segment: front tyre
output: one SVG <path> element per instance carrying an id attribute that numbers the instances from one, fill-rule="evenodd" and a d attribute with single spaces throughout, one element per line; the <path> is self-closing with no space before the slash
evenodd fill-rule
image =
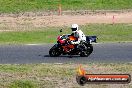
<path id="1" fill-rule="evenodd" d="M 61 55 L 61 53 L 56 45 L 54 45 L 49 51 L 49 55 L 52 57 L 56 57 Z"/>

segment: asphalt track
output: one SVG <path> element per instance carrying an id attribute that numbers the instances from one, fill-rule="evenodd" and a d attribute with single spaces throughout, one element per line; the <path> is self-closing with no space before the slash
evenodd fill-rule
<path id="1" fill-rule="evenodd" d="M 88 57 L 84 57 L 74 56 L 71 58 L 70 58 L 67 56 L 54 57 L 50 57 L 48 54 L 49 49 L 51 48 L 53 44 L 34 45 L 0 45 L 0 64 L 18 64 L 35 63 L 83 63 L 96 62 L 115 63 L 122 62 L 120 63 L 128 62 L 132 63 L 132 43 L 106 43 L 101 44 L 93 44 L 94 48 L 94 50 L 92 54 Z"/>

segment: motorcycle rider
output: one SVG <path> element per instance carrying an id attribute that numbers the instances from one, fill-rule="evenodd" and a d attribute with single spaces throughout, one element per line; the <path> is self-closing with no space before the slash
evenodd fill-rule
<path id="1" fill-rule="evenodd" d="M 71 26 L 72 34 L 70 34 L 77 38 L 77 40 L 73 41 L 71 41 L 71 44 L 80 44 L 81 41 L 86 41 L 86 37 L 84 33 L 80 30 L 79 31 L 79 27 L 78 24 L 72 24 Z"/>
<path id="2" fill-rule="evenodd" d="M 78 29 L 80 28 L 79 27 L 78 24 L 72 24 L 71 27 L 72 32 L 71 36 L 74 36 L 75 40 L 71 40 L 73 41 L 68 42 L 68 45 L 65 45 L 65 49 L 67 53 L 68 52 L 70 55 L 71 51 L 74 52 L 74 50 L 78 50 L 77 49 L 82 51 L 82 45 L 84 47 L 81 43 L 81 42 L 85 42 L 86 41 L 86 37 L 82 31 Z M 73 44 L 74 46 L 74 48 L 69 48 L 69 46 L 68 48 L 69 44 Z M 80 47 L 81 47 L 81 48 L 80 49 Z"/>
<path id="3" fill-rule="evenodd" d="M 90 39 L 86 36 L 85 35 L 80 29 L 79 31 L 79 26 L 76 24 L 72 24 L 71 26 L 72 34 L 62 35 L 61 37 L 61 35 L 56 39 L 58 40 L 57 43 L 58 44 L 56 44 L 51 48 L 49 52 L 50 56 L 58 56 L 62 54 L 64 55 L 66 54 L 70 55 L 71 58 L 73 54 L 74 55 L 79 55 L 83 57 L 88 56 L 92 53 L 93 49 L 92 43 L 91 45 L 90 43 Z M 86 42 L 86 38 L 88 38 L 87 40 Z M 62 30 L 59 31 L 62 32 Z"/>

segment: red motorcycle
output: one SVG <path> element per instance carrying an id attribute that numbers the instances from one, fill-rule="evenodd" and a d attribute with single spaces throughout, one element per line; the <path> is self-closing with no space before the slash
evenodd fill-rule
<path id="1" fill-rule="evenodd" d="M 77 39 L 72 35 L 67 35 L 69 34 L 65 35 L 64 34 L 59 36 L 58 35 L 57 42 L 49 51 L 49 55 L 52 57 L 56 57 L 62 55 L 80 55 L 82 57 L 86 57 L 90 55 L 93 51 L 93 47 L 91 43 L 92 42 L 96 42 L 96 36 L 86 36 L 86 40 L 88 41 L 81 41 L 80 44 L 75 45 L 70 43 L 72 41 L 76 41 Z"/>

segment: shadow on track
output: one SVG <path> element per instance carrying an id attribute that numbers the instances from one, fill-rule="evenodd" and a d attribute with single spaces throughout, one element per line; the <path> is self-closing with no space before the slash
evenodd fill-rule
<path id="1" fill-rule="evenodd" d="M 65 55 L 62 55 L 57 57 L 62 57 L 61 58 L 63 57 L 72 58 L 81 57 L 78 55 L 71 55 L 73 56 Z M 56 58 L 56 57 L 52 57 L 49 55 L 44 55 L 44 57 Z"/>

